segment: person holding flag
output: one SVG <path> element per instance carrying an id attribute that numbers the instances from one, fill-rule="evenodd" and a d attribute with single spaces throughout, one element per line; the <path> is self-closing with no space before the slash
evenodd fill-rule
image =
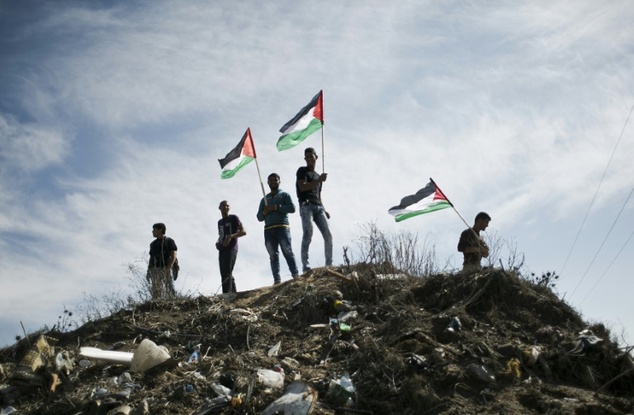
<path id="1" fill-rule="evenodd" d="M 473 227 L 466 229 L 461 233 L 457 248 L 458 251 L 463 253 L 464 257 L 463 268 L 463 273 L 470 274 L 481 270 L 481 259 L 489 257 L 489 248 L 479 233 L 487 228 L 491 218 L 486 212 L 481 212 L 476 215 Z"/>
<path id="2" fill-rule="evenodd" d="M 314 221 L 322 235 L 325 247 L 325 266 L 332 266 L 333 246 L 332 236 L 329 229 L 328 220 L 331 217 L 322 204 L 321 196 L 322 184 L 326 181 L 328 174 L 324 173 L 320 174 L 315 171 L 315 167 L 318 157 L 315 150 L 311 147 L 304 150 L 306 165 L 299 168 L 296 173 L 296 189 L 298 200 L 300 207 L 300 214 L 302 221 L 303 236 L 301 246 L 301 257 L 303 272 L 307 272 L 311 269 L 309 265 L 309 247 L 312 239 L 313 231 L 313 226 L 312 222 Z"/>
<path id="3" fill-rule="evenodd" d="M 265 224 L 264 231 L 265 246 L 269 255 L 271 268 L 274 280 L 274 285 L 281 283 L 278 247 L 281 248 L 282 253 L 285 258 L 293 279 L 298 278 L 298 270 L 292 249 L 290 228 L 288 216 L 289 213 L 294 213 L 296 209 L 289 194 L 278 188 L 281 182 L 280 177 L 277 173 L 271 173 L 268 177 L 267 182 L 271 191 L 261 199 L 257 214 L 257 219 Z"/>

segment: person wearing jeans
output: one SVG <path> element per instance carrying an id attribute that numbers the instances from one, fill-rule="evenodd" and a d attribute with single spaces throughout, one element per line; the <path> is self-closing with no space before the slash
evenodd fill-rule
<path id="1" fill-rule="evenodd" d="M 279 189 L 280 182 L 280 176 L 275 173 L 271 173 L 268 177 L 267 183 L 272 191 L 261 200 L 257 214 L 257 219 L 265 224 L 264 231 L 265 246 L 269 255 L 271 269 L 275 284 L 281 283 L 280 271 L 279 252 L 278 248 L 280 248 L 289 268 L 293 279 L 298 278 L 298 270 L 292 249 L 290 228 L 287 214 L 295 212 L 295 207 L 289 194 Z"/>
<path id="2" fill-rule="evenodd" d="M 326 181 L 327 177 L 327 173 L 318 174 L 315 170 L 315 167 L 318 157 L 314 149 L 309 147 L 304 150 L 306 165 L 298 169 L 296 175 L 296 190 L 300 208 L 300 215 L 302 219 L 303 236 L 301 246 L 301 256 L 303 272 L 307 272 L 311 269 L 309 263 L 309 249 L 313 233 L 313 221 L 316 224 L 324 239 L 325 261 L 326 266 L 332 265 L 333 247 L 332 236 L 329 229 L 328 221 L 330 215 L 323 206 L 321 198 L 322 183 Z"/>

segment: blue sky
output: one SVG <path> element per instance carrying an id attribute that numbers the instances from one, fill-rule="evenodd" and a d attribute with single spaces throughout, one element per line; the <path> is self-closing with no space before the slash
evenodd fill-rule
<path id="1" fill-rule="evenodd" d="M 322 195 L 330 212 L 336 263 L 342 263 L 342 246 L 354 246 L 363 225 L 373 221 L 387 233 L 414 232 L 436 248 L 438 262 L 457 269 L 462 260 L 454 248 L 464 225 L 451 209 L 396 223 L 386 210 L 434 179 L 470 224 L 478 211 L 485 210 L 493 217 L 489 233 L 513 241 L 525 256 L 527 271 L 561 270 L 607 165 L 611 162 L 579 239 L 561 276 L 557 291 L 589 321 L 601 321 L 632 344 L 634 317 L 631 298 L 634 286 L 627 260 L 634 252 L 634 242 L 626 243 L 634 228 L 633 202 L 627 199 L 634 185 L 634 121 L 625 125 L 634 101 L 634 9 L 625 1 L 478 2 L 416 1 L 348 3 L 335 1 L 215 2 L 155 1 L 98 2 L 6 1 L 0 3 L 0 255 L 3 289 L 0 293 L 0 344 L 9 343 L 24 323 L 28 331 L 53 324 L 62 310 L 82 303 L 84 293 L 97 294 L 127 287 L 126 266 L 147 253 L 153 223 L 163 221 L 178 244 L 182 272 L 177 289 L 212 296 L 220 287 L 215 244 L 219 202 L 227 198 L 249 234 L 241 240 L 235 274 L 239 291 L 272 284 L 260 223 L 254 218 L 262 194 L 254 163 L 230 180 L 221 180 L 218 162 L 251 127 L 262 175 L 275 171 L 282 176 L 282 188 L 293 193 L 294 172 L 303 163 L 303 146 L 321 147 L 319 135 L 312 135 L 302 147 L 279 153 L 275 148 L 279 128 L 323 88 L 325 120 L 325 170 L 330 174 Z M 312 264 L 323 265 L 322 240 L 316 233 L 311 248 Z M 298 213 L 291 218 L 294 249 L 299 254 L 301 227 Z M 620 217 L 591 267 L 590 263 L 622 208 Z M 610 158 L 625 124 L 621 141 Z"/>

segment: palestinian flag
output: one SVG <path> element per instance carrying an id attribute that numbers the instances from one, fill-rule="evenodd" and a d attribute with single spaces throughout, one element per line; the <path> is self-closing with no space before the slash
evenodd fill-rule
<path id="1" fill-rule="evenodd" d="M 432 180 L 426 186 L 413 195 L 406 196 L 401 200 L 400 204 L 389 209 L 388 213 L 394 216 L 397 222 L 419 215 L 451 207 L 452 206 L 443 193 L 437 187 Z"/>
<path id="2" fill-rule="evenodd" d="M 221 175 L 221 179 L 228 179 L 232 177 L 243 167 L 252 161 L 256 158 L 256 154 L 250 130 L 248 127 L 245 133 L 237 146 L 228 153 L 223 159 L 218 159 L 222 170 Z"/>
<path id="3" fill-rule="evenodd" d="M 279 138 L 276 146 L 279 151 L 287 150 L 295 146 L 301 142 L 307 137 L 318 130 L 323 126 L 323 89 L 303 108 L 289 121 L 279 130 L 283 135 Z"/>

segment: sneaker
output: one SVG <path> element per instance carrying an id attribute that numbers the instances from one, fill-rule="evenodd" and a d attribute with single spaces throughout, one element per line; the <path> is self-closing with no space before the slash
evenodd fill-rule
<path id="1" fill-rule="evenodd" d="M 281 283 L 281 281 L 277 280 L 278 281 L 274 281 L 273 285 L 277 285 Z"/>
<path id="2" fill-rule="evenodd" d="M 306 273 L 312 270 L 312 268 L 310 267 L 304 267 L 303 269 L 303 273 Z"/>
<path id="3" fill-rule="evenodd" d="M 292 275 L 292 279 L 294 280 L 299 278 L 299 275 Z"/>

